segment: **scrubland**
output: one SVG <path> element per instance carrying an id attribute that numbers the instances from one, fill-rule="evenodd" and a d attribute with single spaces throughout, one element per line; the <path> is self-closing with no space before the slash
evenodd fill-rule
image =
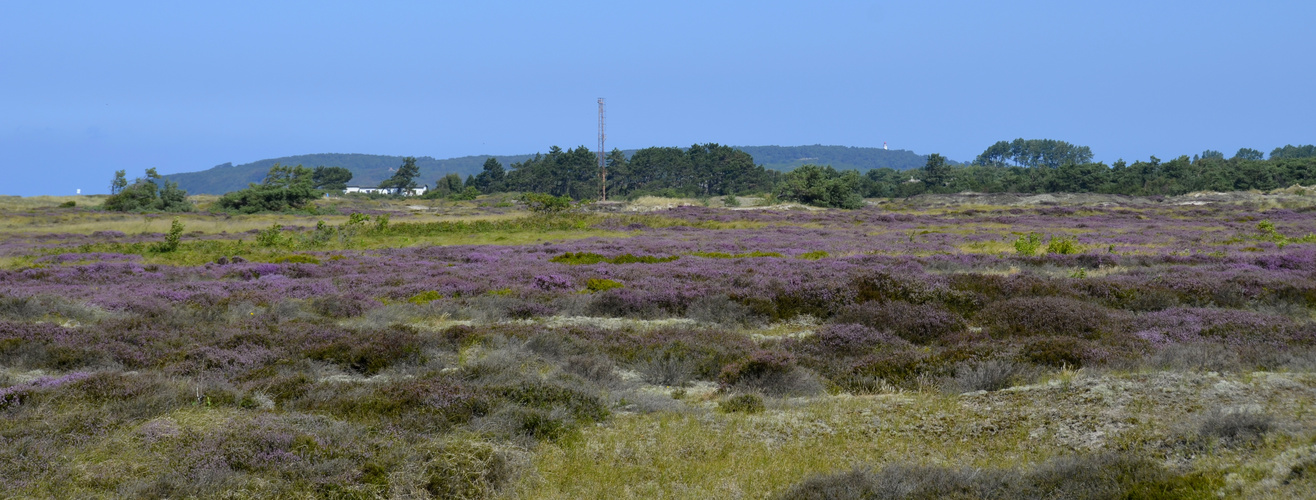
<path id="1" fill-rule="evenodd" d="M 990 200 L 882 200 L 860 210 L 791 210 L 783 207 L 713 208 L 648 199 L 633 211 L 530 215 L 495 199 L 461 203 L 322 200 L 322 215 L 179 215 L 129 214 L 60 206 L 64 199 L 0 199 L 0 497 L 36 498 L 1309 498 L 1316 494 L 1316 322 L 1316 198 L 1223 197 L 1189 205 L 1174 199 L 1134 199 L 1129 203 L 993 205 Z"/>

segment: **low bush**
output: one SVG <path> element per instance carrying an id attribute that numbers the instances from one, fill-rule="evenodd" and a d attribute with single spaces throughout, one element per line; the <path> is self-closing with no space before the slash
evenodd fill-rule
<path id="1" fill-rule="evenodd" d="M 396 325 L 385 329 L 356 332 L 348 331 L 327 331 L 317 332 L 305 340 L 304 354 L 308 359 L 329 362 L 365 375 L 374 375 L 385 369 L 398 363 L 408 363 L 417 364 L 422 362 L 420 340 L 415 329 Z"/>
<path id="2" fill-rule="evenodd" d="M 784 257 L 784 255 L 778 252 L 751 251 L 751 252 L 733 254 L 720 252 L 694 252 L 689 255 L 700 257 L 716 259 L 738 259 L 745 258 Z"/>
<path id="3" fill-rule="evenodd" d="M 1231 409 L 1216 408 L 1202 416 L 1198 429 L 1198 434 L 1203 437 L 1209 437 L 1218 439 L 1228 445 L 1232 445 L 1260 441 L 1274 426 L 1274 417 L 1266 413 L 1239 408 Z"/>
<path id="4" fill-rule="evenodd" d="M 609 279 L 598 279 L 592 278 L 587 280 L 586 285 L 586 290 L 592 293 L 604 291 L 619 288 L 624 288 L 623 284 L 617 281 Z"/>
<path id="5" fill-rule="evenodd" d="M 811 477 L 782 492 L 777 498 L 783 500 L 936 499 L 947 498 L 1056 498 L 1089 499 L 1144 498 L 1214 498 L 1216 490 L 1225 484 L 1219 475 L 1177 474 L 1151 460 L 1126 454 L 1104 454 L 1058 458 L 1030 470 L 956 468 L 894 464 L 878 469 L 859 467 L 848 471 Z"/>
<path id="6" fill-rule="evenodd" d="M 752 308 L 725 295 L 715 295 L 694 299 L 686 311 L 686 316 L 697 321 L 708 323 L 714 323 L 731 326 L 755 327 L 764 323 L 764 318 L 756 313 Z"/>
<path id="7" fill-rule="evenodd" d="M 425 470 L 424 490 L 436 498 L 492 498 L 515 477 L 516 468 L 507 455 L 488 443 L 455 440 L 446 442 L 428 454 Z"/>
<path id="8" fill-rule="evenodd" d="M 719 411 L 726 413 L 743 413 L 752 414 L 764 411 L 765 405 L 762 397 L 756 394 L 750 393 L 731 397 L 718 403 L 717 407 Z"/>
<path id="9" fill-rule="evenodd" d="M 750 354 L 747 358 L 727 365 L 723 367 L 717 381 L 725 388 L 751 379 L 759 379 L 767 377 L 779 377 L 789 372 L 794 368 L 795 362 L 794 356 L 787 352 L 763 351 L 757 351 Z"/>
<path id="10" fill-rule="evenodd" d="M 906 340 L 916 343 L 929 343 L 964 330 L 963 318 L 937 304 L 913 304 L 897 300 L 883 303 L 867 302 L 850 306 L 842 310 L 831 321 L 835 323 L 853 323 L 888 331 Z"/>
<path id="11" fill-rule="evenodd" d="M 1081 253 L 1081 249 L 1078 245 L 1076 239 L 1071 237 L 1057 237 L 1053 236 L 1048 242 L 1046 252 L 1049 254 L 1069 255 Z"/>
<path id="12" fill-rule="evenodd" d="M 688 384 L 694 376 L 697 368 L 697 361 L 691 357 L 674 350 L 668 350 L 652 356 L 636 365 L 636 369 L 647 383 L 658 385 L 683 387 Z"/>
<path id="13" fill-rule="evenodd" d="M 1066 367 L 1075 368 L 1085 366 L 1087 345 L 1082 341 L 1071 337 L 1054 337 L 1035 340 L 1024 345 L 1019 354 L 1019 360 L 1035 364 L 1052 367 Z"/>
<path id="14" fill-rule="evenodd" d="M 989 360 L 984 362 L 962 363 L 956 368 L 954 377 L 948 381 L 948 388 L 957 393 L 977 391 L 996 391 L 1010 387 L 1022 381 L 1027 372 L 1025 367 L 1011 361 L 997 360 Z"/>
<path id="15" fill-rule="evenodd" d="M 844 323 L 827 325 L 816 331 L 814 335 L 788 341 L 786 346 L 796 352 L 815 357 L 836 357 L 859 356 L 869 353 L 878 348 L 897 347 L 907 346 L 908 342 L 885 331 L 860 324 Z"/>
<path id="16" fill-rule="evenodd" d="M 975 320 L 995 336 L 1071 336 L 1092 339 L 1108 335 L 1121 327 L 1120 318 L 1111 311 L 1101 306 L 1073 299 L 1058 297 L 1022 297 L 989 304 L 977 313 Z"/>
<path id="17" fill-rule="evenodd" d="M 830 253 L 820 250 L 802 253 L 796 256 L 797 259 L 808 260 L 817 260 L 829 257 Z"/>
<path id="18" fill-rule="evenodd" d="M 643 263 L 647 264 L 669 262 L 679 259 L 679 256 L 658 257 L 647 255 L 635 255 L 628 253 L 613 257 L 606 257 L 600 254 L 588 252 L 569 252 L 550 258 L 550 262 L 561 263 L 569 265 L 585 265 L 601 263 L 622 264 Z"/>
<path id="19" fill-rule="evenodd" d="M 1041 246 L 1041 235 L 1037 233 L 1031 232 L 1020 236 L 1015 241 L 1013 245 L 1017 254 L 1025 256 L 1031 256 L 1036 255 L 1038 250 Z"/>

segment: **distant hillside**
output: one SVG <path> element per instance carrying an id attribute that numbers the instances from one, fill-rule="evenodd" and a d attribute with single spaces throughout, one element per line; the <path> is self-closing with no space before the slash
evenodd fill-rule
<path id="1" fill-rule="evenodd" d="M 268 159 L 235 166 L 228 162 L 203 171 L 165 175 L 167 179 L 178 182 L 180 187 L 190 194 L 220 194 L 245 188 L 251 183 L 260 182 L 274 163 L 286 165 L 321 166 L 334 166 L 347 168 L 354 174 L 350 185 L 374 186 L 392 175 L 389 169 L 395 169 L 402 164 L 403 156 L 356 154 L 311 154 Z M 480 173 L 483 164 L 490 156 L 485 155 L 438 160 L 431 157 L 417 157 L 417 164 L 420 169 L 419 183 L 433 186 L 436 179 L 454 171 L 464 177 Z M 513 155 L 509 156 L 494 156 L 505 166 L 528 159 L 534 155 Z"/>
<path id="2" fill-rule="evenodd" d="M 261 160 L 241 165 L 222 164 L 203 171 L 165 175 L 167 179 L 177 182 L 181 188 L 192 194 L 220 194 L 245 188 L 251 183 L 261 181 L 272 165 L 334 166 L 347 168 L 353 172 L 352 185 L 373 186 L 392 175 L 391 171 L 402 164 L 402 156 L 327 153 L 291 156 Z M 739 146 L 735 148 L 749 153 L 756 163 L 775 170 L 787 171 L 805 164 L 830 165 L 840 170 L 853 169 L 864 171 L 883 167 L 903 170 L 924 166 L 927 157 L 905 150 L 886 150 L 875 148 L 812 145 L 814 146 Z M 435 180 L 449 173 L 457 173 L 463 177 L 478 174 L 489 155 L 480 155 L 439 160 L 431 157 L 417 157 L 417 164 L 420 168 L 419 183 L 433 185 Z M 494 156 L 506 167 L 532 157 L 533 155 Z M 636 150 L 625 150 L 628 159 Z"/>
<path id="3" fill-rule="evenodd" d="M 881 168 L 891 168 L 897 170 L 905 170 L 925 166 L 926 157 L 907 150 L 885 150 L 880 148 L 812 145 L 810 146 L 737 146 L 737 148 L 750 154 L 757 163 L 774 170 L 787 171 L 806 164 L 830 165 L 838 170 L 852 169 L 862 171 Z"/>

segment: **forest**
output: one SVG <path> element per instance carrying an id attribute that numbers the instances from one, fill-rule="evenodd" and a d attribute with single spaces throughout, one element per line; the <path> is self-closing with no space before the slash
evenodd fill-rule
<path id="1" fill-rule="evenodd" d="M 841 208 L 844 198 L 901 198 L 927 193 L 981 192 L 1056 193 L 1098 193 L 1143 196 L 1172 196 L 1197 191 L 1268 190 L 1316 181 L 1316 149 L 1313 145 L 1276 147 L 1266 160 L 1260 151 L 1243 147 L 1231 159 L 1213 150 L 1165 161 L 1155 157 L 1133 162 L 1093 163 L 1091 148 L 1061 141 L 1018 139 L 1012 142 L 1000 141 L 987 148 L 973 163 L 959 165 L 937 154 L 929 155 L 924 165 L 907 171 L 888 168 L 871 169 L 862 174 L 855 170 L 809 164 L 783 174 L 758 165 L 747 152 L 716 144 L 694 145 L 687 149 L 654 147 L 636 151 L 629 159 L 617 149 L 607 155 L 609 195 L 616 197 L 655 195 L 674 197 L 706 197 L 770 192 L 784 199 Z M 446 192 L 456 193 L 469 186 L 485 194 L 508 191 L 539 192 L 578 199 L 596 199 L 600 195 L 597 156 L 584 145 L 567 151 L 555 146 L 547 153 L 505 167 L 494 158 L 485 162 L 482 172 L 457 186 L 450 177 L 440 183 Z M 802 190 L 829 191 L 841 194 L 801 196 Z"/>

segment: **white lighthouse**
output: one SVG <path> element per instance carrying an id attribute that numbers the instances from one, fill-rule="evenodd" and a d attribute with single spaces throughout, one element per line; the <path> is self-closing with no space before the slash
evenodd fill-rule
<path id="1" fill-rule="evenodd" d="M 883 148 L 884 150 L 888 150 L 888 147 L 886 142 L 884 140 Z"/>

